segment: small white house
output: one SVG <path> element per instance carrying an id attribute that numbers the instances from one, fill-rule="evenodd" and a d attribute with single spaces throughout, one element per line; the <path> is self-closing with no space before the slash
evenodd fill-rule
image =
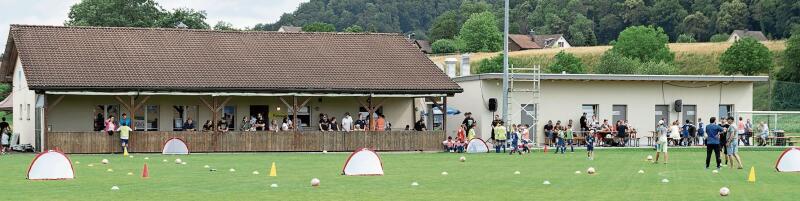
<path id="1" fill-rule="evenodd" d="M 563 36 L 563 34 L 541 35 L 529 34 L 531 35 L 511 34 L 509 36 L 509 51 L 516 51 L 534 49 L 557 48 L 570 48 L 571 46 L 567 40 Z"/>
<path id="2" fill-rule="evenodd" d="M 761 31 L 738 30 L 737 30 L 734 30 L 731 34 L 728 40 L 728 42 L 735 42 L 743 38 L 752 38 L 758 41 L 766 41 L 768 40 L 765 36 Z"/>

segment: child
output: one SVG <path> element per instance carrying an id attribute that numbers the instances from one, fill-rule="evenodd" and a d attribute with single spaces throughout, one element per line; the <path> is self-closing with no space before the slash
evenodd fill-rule
<path id="1" fill-rule="evenodd" d="M 559 126 L 558 125 L 557 132 L 556 141 L 557 147 L 556 154 L 560 151 L 563 155 L 565 152 L 565 148 L 566 150 L 564 139 L 565 135 L 564 130 L 565 129 Z"/>
<path id="2" fill-rule="evenodd" d="M 10 144 L 9 135 L 7 132 L 3 131 L 4 132 L 0 132 L 0 138 L 2 138 L 0 144 L 0 151 L 2 154 L 6 154 L 6 152 L 10 152 Z"/>
<path id="3" fill-rule="evenodd" d="M 572 125 L 570 124 L 568 124 L 566 128 L 566 133 L 565 135 L 566 143 L 570 145 L 571 152 L 574 152 L 574 148 L 573 144 L 574 134 L 572 129 Z M 565 146 L 564 149 L 566 148 Z"/>
<path id="4" fill-rule="evenodd" d="M 459 153 L 463 153 L 464 151 L 465 144 L 466 144 L 463 137 L 459 138 L 457 138 L 455 145 L 456 152 Z"/>
<path id="5" fill-rule="evenodd" d="M 498 125 L 494 127 L 494 135 L 495 137 L 494 141 L 495 141 L 494 145 L 496 150 L 496 153 L 500 153 L 500 149 L 502 146 L 503 150 L 503 153 L 505 153 L 506 149 L 505 143 L 507 138 L 507 130 L 505 126 L 504 127 L 504 122 L 501 121 L 496 124 Z"/>
<path id="6" fill-rule="evenodd" d="M 455 152 L 455 142 L 454 142 L 452 137 L 450 136 L 448 136 L 446 141 L 443 142 L 444 147 L 445 145 L 446 152 L 450 152 L 451 153 Z"/>
<path id="7" fill-rule="evenodd" d="M 668 163 L 668 138 L 667 133 L 668 131 L 666 127 L 662 121 L 659 121 L 659 125 L 657 129 L 656 130 L 658 134 L 658 137 L 656 149 L 656 155 L 655 159 L 654 164 L 657 164 L 660 154 L 663 153 L 664 157 L 664 164 Z"/>
<path id="8" fill-rule="evenodd" d="M 521 139 L 523 152 L 528 153 L 530 153 L 530 149 L 529 145 L 531 141 L 530 142 L 529 128 L 528 130 L 529 125 L 526 124 L 526 125 L 520 127 L 520 128 L 522 135 Z"/>
<path id="9" fill-rule="evenodd" d="M 509 155 L 511 155 L 515 152 L 517 152 L 520 156 L 522 153 L 523 152 L 519 151 L 519 129 L 517 125 L 513 123 L 512 127 L 512 131 L 509 137 L 510 142 L 512 150 L 509 153 Z"/>
<path id="10" fill-rule="evenodd" d="M 129 134 L 132 129 L 127 125 L 123 125 L 118 128 L 119 133 L 120 131 L 120 135 L 121 145 L 123 149 L 124 149 L 128 146 Z"/>
<path id="11" fill-rule="evenodd" d="M 587 156 L 589 160 L 593 160 L 593 156 L 594 156 L 593 152 L 595 139 L 594 137 L 595 135 L 595 131 L 591 129 L 589 135 L 586 136 L 587 154 Z"/>

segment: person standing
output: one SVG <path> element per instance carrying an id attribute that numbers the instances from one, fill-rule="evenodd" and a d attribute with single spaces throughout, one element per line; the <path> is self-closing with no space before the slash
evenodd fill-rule
<path id="1" fill-rule="evenodd" d="M 359 131 L 364 131 L 366 128 L 366 120 L 365 122 L 363 114 L 359 113 L 358 119 L 355 121 L 354 126 L 354 130 Z"/>
<path id="2" fill-rule="evenodd" d="M 340 131 L 340 127 L 336 119 L 336 117 L 331 117 L 331 118 L 329 122 L 330 126 L 329 124 L 330 131 Z"/>
<path id="3" fill-rule="evenodd" d="M 345 117 L 343 117 L 341 122 L 342 128 L 340 128 L 344 131 L 349 132 L 353 130 L 353 120 L 349 112 L 345 112 Z"/>
<path id="4" fill-rule="evenodd" d="M 728 140 L 727 155 L 728 161 L 730 161 L 730 168 L 734 168 L 734 166 L 738 165 L 738 169 L 743 169 L 741 157 L 738 154 L 738 145 L 739 135 L 743 132 L 743 128 L 737 127 L 740 125 L 744 126 L 744 123 L 740 120 L 738 124 L 734 124 L 734 119 L 729 116 L 728 121 L 731 125 L 728 131 L 727 142 Z M 736 129 L 733 129 L 733 125 L 737 126 Z"/>
<path id="5" fill-rule="evenodd" d="M 125 150 L 129 145 L 129 133 L 133 130 L 127 125 L 121 125 L 118 130 L 120 134 L 120 140 L 122 149 Z"/>
<path id="6" fill-rule="evenodd" d="M 185 131 L 196 131 L 196 129 L 195 124 L 191 118 L 187 118 L 187 120 L 183 123 L 182 128 Z M 130 126 L 130 125 L 129 121 L 127 124 L 123 125 L 124 126 Z M 122 123 L 122 120 L 121 121 Z"/>
<path id="7" fill-rule="evenodd" d="M 762 146 L 766 146 L 767 144 L 767 140 L 769 136 L 769 128 L 767 124 L 763 121 L 761 121 L 760 124 L 760 140 L 759 145 Z"/>
<path id="8" fill-rule="evenodd" d="M 477 122 L 474 119 L 471 115 L 473 114 L 471 112 L 467 112 L 466 111 L 464 121 L 463 119 L 462 124 L 466 130 L 464 131 L 468 133 L 470 131 L 468 130 L 474 129 L 475 126 Z"/>
<path id="9" fill-rule="evenodd" d="M 377 120 L 376 119 L 375 130 L 378 131 L 386 131 L 387 129 L 387 124 L 385 118 L 386 117 L 382 114 L 379 114 Z"/>
<path id="10" fill-rule="evenodd" d="M 320 114 L 320 119 L 318 125 L 319 130 L 324 132 L 330 130 L 330 123 L 328 119 L 327 115 L 323 114 Z"/>
<path id="11" fill-rule="evenodd" d="M 545 146 L 549 146 L 551 143 L 551 139 L 553 135 L 553 124 L 552 120 L 548 120 L 547 124 L 544 127 L 545 137 L 546 135 L 545 142 Z M 585 121 L 585 116 L 584 119 Z"/>
<path id="12" fill-rule="evenodd" d="M 705 127 L 705 132 L 707 136 L 705 143 L 707 149 L 706 160 L 706 168 L 708 170 L 712 152 L 715 154 L 716 164 L 716 168 L 719 169 L 721 168 L 720 149 L 721 148 L 720 143 L 720 133 L 723 132 L 723 128 L 715 123 L 716 119 L 714 116 L 709 119 L 709 125 Z"/>
<path id="13" fill-rule="evenodd" d="M 121 116 L 120 120 L 119 121 L 119 126 L 131 126 L 131 122 L 129 118 L 128 118 L 126 113 L 123 113 Z"/>
<path id="14" fill-rule="evenodd" d="M 585 132 L 589 130 L 587 117 L 587 113 L 584 112 L 580 118 L 579 120 L 580 128 L 582 132 Z"/>
<path id="15" fill-rule="evenodd" d="M 739 140 L 746 146 L 749 146 L 749 141 L 747 138 L 746 127 L 742 117 L 739 117 L 738 120 L 739 121 L 735 123 L 738 138 L 737 139 L 736 143 L 738 144 Z M 733 125 L 734 125 L 734 123 L 730 123 Z"/>
<path id="16" fill-rule="evenodd" d="M 617 136 L 619 138 L 619 142 L 620 146 L 624 147 L 626 142 L 627 133 L 626 133 L 628 129 L 627 124 L 626 124 L 621 120 L 619 120 L 618 123 L 617 128 L 616 128 L 618 133 Z"/>
<path id="17" fill-rule="evenodd" d="M 668 164 L 668 136 L 667 132 L 668 132 L 667 128 L 664 124 L 666 123 L 662 121 L 660 121 L 658 126 L 656 130 L 657 131 L 658 137 L 656 149 L 656 156 L 653 164 L 657 164 L 661 153 L 663 153 L 664 157 L 664 164 Z"/>
<path id="18" fill-rule="evenodd" d="M 747 146 L 751 146 L 751 140 L 753 136 L 753 125 L 750 119 L 747 119 L 745 125 L 745 141 L 746 139 L 745 145 Z"/>
<path id="19" fill-rule="evenodd" d="M 113 134 L 116 129 L 116 123 L 114 120 L 115 118 L 112 114 L 104 123 L 106 131 L 107 131 L 108 135 L 113 135 Z"/>
<path id="20" fill-rule="evenodd" d="M 690 136 L 690 125 L 691 121 L 687 119 L 681 128 L 681 134 L 682 138 L 680 142 L 681 146 L 689 146 L 690 144 L 691 139 Z"/>
<path id="21" fill-rule="evenodd" d="M 421 117 L 414 125 L 414 130 L 417 131 L 425 131 L 427 130 L 426 125 L 423 118 Z M 463 128 L 463 124 L 461 127 Z"/>
<path id="22" fill-rule="evenodd" d="M 565 143 L 569 145 L 572 153 L 573 151 L 574 153 L 574 144 L 573 146 L 574 140 L 574 135 L 573 128 L 571 123 L 567 123 L 569 124 L 565 127 L 566 130 L 564 138 L 565 138 Z M 566 148 L 565 146 L 564 149 Z"/>
<path id="23" fill-rule="evenodd" d="M 502 146 L 504 154 L 506 151 L 506 145 L 505 147 L 506 140 L 507 130 L 502 121 L 501 121 L 496 124 L 498 125 L 494 127 L 494 144 L 496 152 L 496 153 L 500 153 L 500 149 Z"/>
<path id="24" fill-rule="evenodd" d="M 705 128 L 704 123 L 703 123 L 701 118 L 698 118 L 697 129 L 697 138 L 695 142 L 696 145 L 705 145 L 705 140 L 704 142 L 705 134 Z"/>

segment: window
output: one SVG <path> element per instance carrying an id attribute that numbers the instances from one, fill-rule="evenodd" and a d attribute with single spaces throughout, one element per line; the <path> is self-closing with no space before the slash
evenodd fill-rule
<path id="1" fill-rule="evenodd" d="M 719 114 L 718 118 L 720 119 L 729 117 L 733 117 L 733 109 L 734 109 L 733 105 L 719 105 Z"/>
<path id="2" fill-rule="evenodd" d="M 17 89 L 20 89 L 22 85 L 22 69 L 20 69 L 17 73 L 17 78 L 18 80 L 16 84 L 17 85 Z M 20 108 L 21 110 L 21 107 Z"/>
<path id="3" fill-rule="evenodd" d="M 141 131 L 156 131 L 160 128 L 158 127 L 159 113 L 159 105 L 146 105 L 146 106 L 137 110 L 135 114 L 134 125 L 136 130 Z"/>
<path id="4" fill-rule="evenodd" d="M 582 112 L 587 114 L 587 118 L 589 122 L 590 121 L 594 118 L 592 117 L 598 116 L 598 105 L 596 104 L 586 104 L 582 105 Z M 598 118 L 599 120 L 599 117 Z"/>
<path id="5" fill-rule="evenodd" d="M 534 117 L 532 116 L 536 115 L 535 106 L 536 105 L 530 104 L 522 104 L 520 108 L 521 108 L 520 115 L 521 115 L 520 122 L 522 124 L 534 125 Z"/>
<path id="6" fill-rule="evenodd" d="M 104 129 L 105 125 L 104 126 L 105 119 L 110 118 L 108 117 L 113 116 L 117 119 L 114 120 L 119 120 L 119 105 L 95 105 L 93 114 L 95 114 L 94 123 L 93 121 L 95 131 L 100 131 Z"/>
<path id="7" fill-rule="evenodd" d="M 29 120 L 30 120 L 30 116 L 31 112 L 30 108 L 30 104 L 26 104 L 26 119 Z"/>
<path id="8" fill-rule="evenodd" d="M 297 114 L 297 118 L 300 122 L 300 126 L 303 127 L 308 127 L 309 125 L 311 115 L 310 114 L 310 106 L 308 106 L 300 108 Z M 293 112 L 291 108 L 288 108 L 287 112 L 288 116 L 286 117 L 293 121 Z M 278 120 L 281 121 L 283 120 Z"/>
<path id="9" fill-rule="evenodd" d="M 235 127 L 236 121 L 235 122 L 236 107 L 234 106 L 224 106 L 223 111 L 222 119 L 224 119 L 227 123 L 229 129 L 233 129 L 237 127 Z"/>
<path id="10" fill-rule="evenodd" d="M 613 105 L 612 108 L 612 119 L 613 123 L 615 123 L 620 120 L 627 120 L 627 105 Z"/>
<path id="11" fill-rule="evenodd" d="M 564 47 L 564 43 L 565 42 L 562 41 L 558 42 L 558 47 Z"/>
<path id="12" fill-rule="evenodd" d="M 23 104 L 19 104 L 19 113 L 21 114 L 23 111 Z M 22 115 L 19 115 L 19 120 L 20 120 L 24 119 L 22 117 Z"/>
<path id="13" fill-rule="evenodd" d="M 191 106 L 185 106 L 181 105 L 179 106 L 173 106 L 173 129 L 174 131 L 178 131 L 183 130 L 183 123 L 188 119 L 192 119 L 196 127 L 197 125 L 197 121 L 199 117 L 198 111 L 198 107 L 197 105 Z"/>

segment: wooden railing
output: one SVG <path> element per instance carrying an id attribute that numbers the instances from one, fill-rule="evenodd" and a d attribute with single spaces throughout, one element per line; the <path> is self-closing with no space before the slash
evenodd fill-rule
<path id="1" fill-rule="evenodd" d="M 441 150 L 445 134 L 441 131 L 421 131 L 353 132 L 320 132 L 316 131 L 306 132 L 227 132 L 223 133 L 215 132 L 165 131 L 149 131 L 147 132 L 132 132 L 130 136 L 128 152 L 161 152 L 165 141 L 172 138 L 180 138 L 186 142 L 191 152 L 279 152 L 288 151 L 299 152 L 322 151 L 352 151 L 361 147 L 371 148 L 381 151 L 434 151 Z M 119 133 L 110 136 L 104 132 L 48 132 L 46 138 L 47 149 L 59 149 L 66 153 L 104 153 L 121 152 Z"/>

